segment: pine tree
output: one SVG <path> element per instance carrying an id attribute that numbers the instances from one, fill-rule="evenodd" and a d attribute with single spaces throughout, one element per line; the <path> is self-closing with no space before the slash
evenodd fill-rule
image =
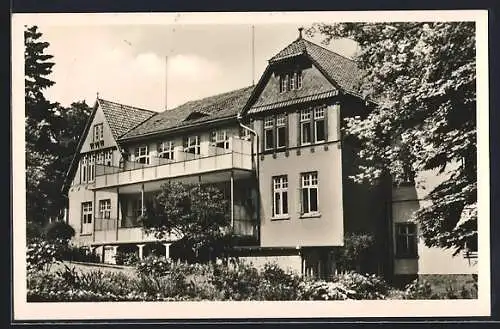
<path id="1" fill-rule="evenodd" d="M 378 102 L 379 106 L 365 117 L 348 119 L 345 131 L 347 136 L 355 136 L 364 147 L 359 154 L 360 161 L 357 175 L 351 178 L 358 182 L 376 182 L 381 175 L 389 174 L 397 184 L 410 180 L 432 170 L 447 178 L 428 194 L 428 203 L 414 214 L 414 219 L 419 223 L 425 243 L 429 246 L 454 249 L 456 253 L 477 244 L 477 227 L 476 100 L 475 26 L 473 22 L 406 22 L 402 23 L 361 23 L 315 24 L 309 29 L 308 34 L 321 33 L 325 38 L 324 42 L 328 43 L 334 38 L 349 38 L 357 42 L 360 49 L 355 59 L 365 73 L 360 93 Z"/>

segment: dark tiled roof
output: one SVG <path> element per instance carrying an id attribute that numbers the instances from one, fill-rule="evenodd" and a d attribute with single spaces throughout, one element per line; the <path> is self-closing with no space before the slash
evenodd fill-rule
<path id="1" fill-rule="evenodd" d="M 280 108 L 300 103 L 309 102 L 329 98 L 338 95 L 338 90 L 333 90 L 331 91 L 325 92 L 299 98 L 295 98 L 288 100 L 278 102 L 259 106 L 255 106 L 251 108 L 248 112 L 250 114 L 254 114 L 258 113 L 277 108 Z"/>
<path id="2" fill-rule="evenodd" d="M 115 139 L 119 138 L 128 131 L 158 113 L 155 112 L 109 101 L 102 99 L 97 99 L 98 103 L 103 111 L 112 133 Z"/>
<path id="3" fill-rule="evenodd" d="M 305 54 L 309 55 L 331 79 L 335 81 L 341 89 L 349 92 L 358 93 L 363 71 L 357 67 L 357 64 L 351 59 L 345 57 L 302 38 L 298 38 L 269 60 L 270 63 L 274 63 L 283 60 L 283 59 Z"/>
<path id="4" fill-rule="evenodd" d="M 191 101 L 172 109 L 167 110 L 153 117 L 139 125 L 122 136 L 122 139 L 128 139 L 145 135 L 168 131 L 169 129 L 182 127 L 207 121 L 229 117 L 236 116 L 246 103 L 252 92 L 254 87 L 251 86 L 240 89 L 204 98 L 199 100 Z M 193 112 L 197 112 L 206 115 L 202 116 L 196 115 L 191 116 L 193 119 L 189 120 L 190 116 Z"/>

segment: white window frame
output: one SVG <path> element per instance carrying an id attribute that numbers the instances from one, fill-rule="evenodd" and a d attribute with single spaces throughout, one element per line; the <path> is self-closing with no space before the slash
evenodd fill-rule
<path id="1" fill-rule="evenodd" d="M 295 90 L 296 88 L 296 75 L 294 72 L 289 75 L 288 84 L 288 90 Z"/>
<path id="2" fill-rule="evenodd" d="M 95 124 L 93 127 L 93 142 L 99 142 L 103 140 L 103 123 L 98 123 L 100 124 Z"/>
<path id="3" fill-rule="evenodd" d="M 113 160 L 113 151 L 111 150 L 107 150 L 109 151 L 104 152 L 104 165 L 108 166 L 112 166 Z"/>
<path id="4" fill-rule="evenodd" d="M 193 136 L 189 136 L 185 138 L 185 142 L 187 146 L 184 148 L 184 152 L 189 153 L 195 154 L 196 155 L 200 155 L 201 150 L 200 145 L 200 137 L 199 135 L 195 135 Z M 190 151 L 193 150 L 193 152 Z"/>
<path id="5" fill-rule="evenodd" d="M 87 181 L 87 166 L 88 162 L 87 159 L 87 155 L 83 155 L 81 159 L 81 169 L 80 167 L 81 175 L 81 183 L 86 183 Z"/>
<path id="6" fill-rule="evenodd" d="M 104 152 L 98 152 L 96 155 L 96 164 L 100 165 L 104 164 Z"/>
<path id="7" fill-rule="evenodd" d="M 287 137 L 288 139 L 287 133 L 287 129 L 286 124 L 287 126 L 287 121 L 286 114 L 280 114 L 276 116 L 276 145 L 275 145 L 277 150 L 278 149 L 285 148 L 287 144 Z M 283 128 L 285 132 L 284 135 L 285 140 L 284 141 L 280 141 L 280 135 L 279 130 Z M 282 145 L 279 143 L 282 142 Z"/>
<path id="8" fill-rule="evenodd" d="M 274 149 L 275 138 L 274 133 L 275 135 L 274 128 L 274 118 L 273 116 L 269 116 L 264 118 L 264 150 L 270 150 Z M 268 140 L 269 142 L 267 131 L 271 131 L 271 137 L 269 137 L 272 142 L 272 143 L 271 147 L 268 147 Z"/>
<path id="9" fill-rule="evenodd" d="M 283 93 L 287 91 L 288 85 L 288 75 L 286 74 L 281 74 L 280 77 L 280 93 Z"/>
<path id="10" fill-rule="evenodd" d="M 301 89 L 302 87 L 302 81 L 303 83 L 302 75 L 302 71 L 300 70 L 295 72 L 296 78 L 296 89 Z"/>
<path id="11" fill-rule="evenodd" d="M 111 217 L 111 199 L 102 199 L 104 200 L 99 200 L 99 215 L 101 219 L 110 219 Z"/>
<path id="12" fill-rule="evenodd" d="M 319 202 L 319 195 L 318 172 L 308 172 L 301 174 L 301 185 L 300 183 L 301 188 L 300 192 L 301 200 L 301 215 L 308 215 L 320 213 L 319 212 L 320 207 Z M 316 190 L 316 210 L 311 210 L 311 206 L 312 202 L 311 203 L 312 190 Z M 307 190 L 308 197 L 307 200 L 307 211 L 305 211 L 306 207 L 305 202 L 303 195 L 304 195 L 304 190 Z"/>
<path id="13" fill-rule="evenodd" d="M 88 182 L 93 182 L 95 179 L 95 166 L 96 156 L 95 154 L 91 154 L 89 157 L 88 167 L 87 174 L 88 178 Z"/>
<path id="14" fill-rule="evenodd" d="M 300 111 L 300 137 L 301 145 L 310 145 L 312 142 L 311 130 L 314 128 L 311 121 L 312 121 L 312 110 L 310 109 L 304 109 Z M 304 134 L 304 128 L 305 124 L 309 126 L 309 134 Z M 303 140 L 307 136 L 308 141 Z"/>
<path id="15" fill-rule="evenodd" d="M 93 205 L 92 201 L 88 201 L 90 202 L 82 202 L 81 207 L 82 211 L 82 215 L 81 222 L 82 220 L 81 232 L 84 233 L 91 233 L 91 231 L 85 230 L 85 226 L 87 225 L 91 225 L 93 220 Z"/>
<path id="16" fill-rule="evenodd" d="M 213 130 L 211 133 L 211 141 L 213 146 L 225 149 L 229 149 L 229 135 L 226 129 L 220 129 L 218 130 Z"/>
<path id="17" fill-rule="evenodd" d="M 315 108 L 314 111 L 314 143 L 323 142 L 326 140 L 326 129 L 327 129 L 325 121 L 325 113 L 326 109 L 323 107 L 319 107 L 321 108 Z M 318 127 L 320 124 L 323 125 L 323 139 L 319 140 L 318 137 Z"/>
<path id="18" fill-rule="evenodd" d="M 174 141 L 170 140 L 166 141 L 162 141 L 159 145 L 158 152 L 158 157 L 170 160 L 174 160 L 174 153 L 175 145 Z"/>
<path id="19" fill-rule="evenodd" d="M 289 209 L 288 204 L 288 180 L 287 175 L 283 175 L 277 176 L 272 177 L 273 191 L 272 212 L 274 218 L 279 217 L 287 217 Z M 286 193 L 286 213 L 285 210 L 285 198 L 283 197 Z"/>
<path id="20" fill-rule="evenodd" d="M 135 162 L 145 164 L 149 164 L 150 162 L 149 149 L 148 145 L 143 145 L 135 147 L 134 153 L 135 157 Z"/>

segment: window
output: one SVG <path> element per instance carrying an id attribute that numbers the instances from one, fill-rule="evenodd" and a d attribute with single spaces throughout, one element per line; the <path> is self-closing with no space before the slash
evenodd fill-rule
<path id="1" fill-rule="evenodd" d="M 159 144 L 158 151 L 158 156 L 165 159 L 174 160 L 174 148 L 175 146 L 173 141 L 164 141 Z"/>
<path id="2" fill-rule="evenodd" d="M 95 154 L 91 154 L 89 158 L 88 169 L 88 174 L 87 172 L 89 182 L 93 182 L 94 181 L 95 173 L 95 158 L 96 158 Z"/>
<path id="3" fill-rule="evenodd" d="M 286 74 L 282 74 L 284 75 L 281 75 L 279 80 L 280 86 L 280 93 L 286 92 L 287 90 L 288 81 L 288 76 Z"/>
<path id="4" fill-rule="evenodd" d="M 301 175 L 301 213 L 303 214 L 318 213 L 318 176 L 317 172 L 312 172 L 310 173 L 305 173 Z"/>
<path id="5" fill-rule="evenodd" d="M 87 182 L 87 157 L 88 156 L 84 155 L 81 160 L 81 183 L 83 183 Z"/>
<path id="6" fill-rule="evenodd" d="M 138 217 L 142 215 L 143 211 L 142 205 L 142 201 L 141 198 L 138 198 L 134 200 L 133 207 L 133 212 L 134 216 Z"/>
<path id="7" fill-rule="evenodd" d="M 324 106 L 319 108 L 302 110 L 301 109 L 300 116 L 300 137 L 301 145 L 307 145 L 313 143 L 324 142 L 326 139 L 327 128 L 326 125 L 326 115 Z"/>
<path id="8" fill-rule="evenodd" d="M 295 80 L 296 84 L 296 89 L 300 89 L 302 86 L 302 72 L 300 71 L 296 71 L 298 72 L 295 72 L 296 78 Z"/>
<path id="9" fill-rule="evenodd" d="M 145 164 L 149 164 L 150 160 L 149 156 L 148 147 L 147 145 L 143 145 L 145 146 L 140 146 L 135 148 L 135 161 L 139 163 Z"/>
<path id="10" fill-rule="evenodd" d="M 301 143 L 302 145 L 306 145 L 311 143 L 311 110 L 302 110 L 300 113 L 300 125 Z"/>
<path id="11" fill-rule="evenodd" d="M 279 89 L 280 93 L 282 93 L 288 91 L 299 89 L 302 87 L 302 71 L 298 70 L 300 71 L 297 71 L 281 74 L 279 78 Z"/>
<path id="12" fill-rule="evenodd" d="M 82 225 L 81 232 L 84 233 L 88 233 L 92 232 L 92 223 L 93 211 L 92 202 L 86 202 L 82 203 Z"/>
<path id="13" fill-rule="evenodd" d="M 104 153 L 100 152 L 96 154 L 96 164 L 102 165 L 104 162 Z"/>
<path id="14" fill-rule="evenodd" d="M 403 258 L 417 258 L 417 227 L 415 223 L 395 223 L 396 233 L 396 257 Z"/>
<path id="15" fill-rule="evenodd" d="M 250 138 L 250 131 L 247 129 L 240 126 L 239 129 L 239 137 L 242 139 L 249 140 Z"/>
<path id="16" fill-rule="evenodd" d="M 273 177 L 273 217 L 277 217 L 284 216 L 288 214 L 288 180 L 286 175 L 282 176 Z"/>
<path id="17" fill-rule="evenodd" d="M 273 149 L 274 147 L 274 118 L 272 117 L 266 117 L 264 121 L 264 140 L 265 150 Z"/>
<path id="18" fill-rule="evenodd" d="M 211 142 L 213 146 L 226 149 L 229 149 L 229 137 L 226 130 L 216 130 L 211 132 Z"/>
<path id="19" fill-rule="evenodd" d="M 110 199 L 105 199 L 107 200 L 100 200 L 99 203 L 99 214 L 100 218 L 105 219 L 110 219 L 111 209 L 111 203 Z"/>
<path id="20" fill-rule="evenodd" d="M 277 134 L 276 132 L 277 139 L 276 148 L 281 148 L 286 147 L 286 141 L 287 137 L 286 130 L 286 116 L 285 114 L 281 114 L 276 117 L 276 128 Z"/>
<path id="21" fill-rule="evenodd" d="M 107 166 L 111 166 L 112 164 L 112 156 L 113 152 L 110 150 L 104 153 L 104 164 Z"/>
<path id="22" fill-rule="evenodd" d="M 198 136 L 191 136 L 184 138 L 184 152 L 190 153 L 198 155 L 200 154 L 200 137 Z"/>
<path id="23" fill-rule="evenodd" d="M 325 141 L 325 108 L 318 108 L 314 109 L 314 126 L 315 138 L 315 142 L 318 142 Z"/>
<path id="24" fill-rule="evenodd" d="M 93 128 L 93 141 L 94 143 L 98 142 L 103 141 L 103 124 L 101 123 L 99 124 L 95 124 Z"/>

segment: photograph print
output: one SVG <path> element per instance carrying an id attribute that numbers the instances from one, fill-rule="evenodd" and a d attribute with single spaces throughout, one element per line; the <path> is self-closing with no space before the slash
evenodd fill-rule
<path id="1" fill-rule="evenodd" d="M 216 318 L 376 316 L 440 316 L 489 315 L 489 215 L 487 14 L 481 11 L 394 13 L 394 17 L 372 12 L 281 13 L 172 14 L 39 14 L 13 15 L 13 128 L 20 151 L 12 155 L 26 167 L 14 168 L 15 193 L 14 212 L 14 318 L 31 319 L 125 318 Z M 366 301 L 367 310 L 352 305 L 352 301 Z M 24 80 L 24 101 L 20 91 Z"/>

